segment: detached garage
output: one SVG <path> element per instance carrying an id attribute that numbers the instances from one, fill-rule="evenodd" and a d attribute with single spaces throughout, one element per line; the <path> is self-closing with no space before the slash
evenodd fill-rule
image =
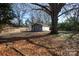
<path id="1" fill-rule="evenodd" d="M 31 28 L 32 33 L 33 32 L 37 32 L 46 31 L 50 31 L 49 28 L 49 26 L 44 26 L 41 24 L 36 23 L 32 25 Z"/>

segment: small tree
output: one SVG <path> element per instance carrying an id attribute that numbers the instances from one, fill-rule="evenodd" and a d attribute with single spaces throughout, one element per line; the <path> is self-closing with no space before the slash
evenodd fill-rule
<path id="1" fill-rule="evenodd" d="M 12 9 L 11 8 L 11 4 L 5 3 L 6 4 L 2 3 L 0 5 L 0 30 L 3 26 L 3 25 L 11 23 L 10 22 L 10 21 L 13 17 Z"/>

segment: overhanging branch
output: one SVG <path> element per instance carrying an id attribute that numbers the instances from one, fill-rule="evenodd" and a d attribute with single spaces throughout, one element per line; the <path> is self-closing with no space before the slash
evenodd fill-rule
<path id="1" fill-rule="evenodd" d="M 42 8 L 34 9 L 36 8 L 32 9 L 33 10 L 44 10 Z"/>
<path id="2" fill-rule="evenodd" d="M 43 10 L 44 11 L 50 15 L 51 13 L 51 11 L 47 8 L 45 8 L 47 7 L 40 4 L 36 3 L 31 3 L 38 6 L 42 8 Z"/>
<path id="3" fill-rule="evenodd" d="M 62 13 L 63 14 L 58 15 L 58 17 L 59 17 L 66 13 L 76 9 L 79 9 L 79 8 L 73 8 L 67 11 Z"/>

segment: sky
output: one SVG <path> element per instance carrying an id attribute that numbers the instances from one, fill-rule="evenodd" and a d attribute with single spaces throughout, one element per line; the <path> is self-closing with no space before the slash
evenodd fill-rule
<path id="1" fill-rule="evenodd" d="M 58 23 L 61 23 L 65 21 L 66 19 L 66 17 L 63 18 L 62 16 L 58 18 L 58 20 L 59 18 Z M 30 15 L 28 13 L 27 15 L 26 13 L 25 18 L 23 18 L 23 22 L 24 24 L 26 20 L 29 19 L 30 19 Z"/>
<path id="2" fill-rule="evenodd" d="M 66 19 L 67 18 L 59 17 L 58 20 L 59 18 L 58 23 L 61 23 L 65 21 Z"/>
<path id="3" fill-rule="evenodd" d="M 22 20 L 24 24 L 27 19 L 30 19 L 32 14 L 31 13 L 33 13 L 35 15 L 35 17 L 37 17 L 37 15 L 35 11 L 34 13 L 31 10 L 30 8 L 39 8 L 38 6 L 31 5 L 29 4 L 24 7 L 24 6 L 22 6 L 22 4 L 19 4 L 19 3 L 18 4 L 14 4 L 13 8 L 16 14 L 16 11 L 18 11 L 19 10 L 19 14 L 23 10 L 27 9 L 27 11 L 25 12 L 25 15 L 22 17 Z M 59 20 L 58 21 L 59 23 L 64 22 L 66 20 L 66 17 L 61 16 L 58 18 Z M 18 7 L 17 5 L 21 6 L 21 7 Z M 44 4 L 45 5 L 45 3 Z M 22 8 L 21 8 L 22 7 Z M 36 14 L 36 15 L 35 14 Z M 42 16 L 43 16 L 43 15 Z"/>

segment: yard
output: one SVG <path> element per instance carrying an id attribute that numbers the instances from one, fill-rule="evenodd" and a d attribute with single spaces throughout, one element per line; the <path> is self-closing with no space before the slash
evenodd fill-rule
<path id="1" fill-rule="evenodd" d="M 79 56 L 79 4 L 77 3 L 4 3 L 6 4 L 2 3 L 0 5 L 0 56 Z"/>
<path id="2" fill-rule="evenodd" d="M 66 33 L 68 32 L 61 32 L 57 35 L 51 35 L 47 34 L 50 32 L 33 32 L 26 31 L 18 33 L 4 35 L 0 36 L 0 55 L 3 56 L 21 56 L 19 55 L 24 56 L 60 56 L 58 55 L 62 56 L 65 55 L 65 56 L 69 55 L 67 56 L 72 55 L 79 55 L 79 49 L 78 51 L 79 47 L 79 42 L 78 44 L 79 40 L 78 41 L 79 37 L 79 34 L 77 33 L 74 34 L 70 32 Z"/>

